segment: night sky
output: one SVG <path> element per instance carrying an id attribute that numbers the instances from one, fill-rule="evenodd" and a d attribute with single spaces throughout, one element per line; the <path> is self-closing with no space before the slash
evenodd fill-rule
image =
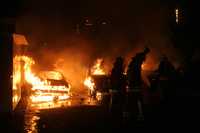
<path id="1" fill-rule="evenodd" d="M 40 51 L 41 47 L 48 47 L 48 49 L 61 50 L 71 48 L 83 49 L 82 53 L 90 53 L 95 58 L 99 56 L 108 56 L 114 58 L 120 55 L 127 57 L 128 56 L 134 56 L 136 50 L 142 50 L 148 44 L 153 50 L 157 51 L 158 57 L 163 54 L 169 53 L 170 58 L 175 59 L 173 47 L 169 36 L 170 32 L 169 30 L 167 6 L 164 1 L 156 0 L 123 0 L 118 1 L 114 0 L 53 0 L 25 0 L 20 2 L 20 8 L 16 22 L 16 31 L 19 33 L 25 34 L 29 42 L 32 49 L 37 52 Z M 95 27 L 96 31 L 86 36 L 84 33 L 78 36 L 76 34 L 76 26 L 87 19 L 91 20 L 94 24 L 105 20 L 106 25 Z"/>
<path id="2" fill-rule="evenodd" d="M 145 63 L 148 63 L 149 69 L 153 70 L 157 66 L 162 55 L 167 55 L 174 65 L 178 66 L 183 59 L 180 57 L 179 48 L 186 45 L 185 49 L 188 49 L 187 45 L 180 43 L 176 46 L 172 39 L 173 39 L 174 33 L 171 28 L 170 21 L 176 21 L 172 19 L 175 14 L 173 4 L 175 0 L 19 0 L 11 2 L 13 0 L 8 0 L 8 8 L 6 8 L 4 13 L 14 15 L 16 19 L 16 32 L 25 35 L 29 43 L 28 52 L 37 61 L 36 65 L 41 65 L 41 68 L 54 68 L 55 64 L 63 69 L 64 73 L 67 77 L 71 77 L 74 75 L 80 75 L 83 77 L 89 65 L 93 63 L 98 58 L 103 58 L 110 71 L 113 61 L 118 56 L 124 56 L 127 65 L 131 58 L 138 52 L 142 51 L 145 46 L 150 47 L 151 51 Z M 87 20 L 94 25 L 88 28 L 85 24 L 86 20 Z M 80 30 L 80 35 L 76 32 Z M 82 80 L 74 78 L 78 81 Z M 186 9 L 185 6 L 183 11 Z"/>
<path id="3" fill-rule="evenodd" d="M 166 7 L 158 0 L 125 0 L 121 1 L 109 0 L 110 1 L 104 0 L 76 0 L 72 1 L 68 0 L 41 0 L 25 0 L 20 2 L 20 7 L 19 14 L 17 18 L 17 32 L 26 34 L 34 40 L 51 42 L 56 40 L 62 36 L 68 34 L 73 34 L 76 29 L 76 24 L 80 23 L 86 19 L 84 18 L 90 18 L 93 22 L 102 21 L 106 21 L 108 25 L 98 33 L 100 34 L 105 31 L 104 29 L 107 29 L 105 34 L 113 35 L 114 36 L 109 36 L 106 38 L 115 38 L 114 35 L 123 37 L 123 36 L 133 43 L 139 40 L 143 41 L 146 40 L 146 35 L 158 34 L 160 33 L 150 33 L 153 32 L 161 32 L 161 34 L 165 34 L 167 29 L 167 18 L 165 9 Z"/>

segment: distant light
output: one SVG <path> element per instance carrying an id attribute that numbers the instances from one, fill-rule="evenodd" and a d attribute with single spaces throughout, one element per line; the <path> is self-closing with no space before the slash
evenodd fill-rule
<path id="1" fill-rule="evenodd" d="M 101 23 L 104 25 L 108 24 L 104 21 L 104 22 Z"/>
<path id="2" fill-rule="evenodd" d="M 179 9 L 175 9 L 176 21 L 177 25 L 179 22 Z"/>
<path id="3" fill-rule="evenodd" d="M 93 23 L 90 22 L 89 19 L 86 19 L 85 22 L 85 26 L 93 26 Z"/>

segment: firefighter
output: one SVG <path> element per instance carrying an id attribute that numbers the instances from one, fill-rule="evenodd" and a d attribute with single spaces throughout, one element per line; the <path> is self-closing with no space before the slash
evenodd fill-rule
<path id="1" fill-rule="evenodd" d="M 175 90 L 176 80 L 177 76 L 177 72 L 175 68 L 172 63 L 171 63 L 167 57 L 168 56 L 163 55 L 159 64 L 157 71 L 159 78 L 160 89 L 161 93 L 161 100 L 165 102 L 168 102 L 172 97 L 174 93 L 173 91 Z"/>
<path id="2" fill-rule="evenodd" d="M 114 63 L 113 68 L 111 72 L 111 80 L 112 90 L 122 91 L 124 88 L 124 59 L 121 57 L 117 57 L 115 62 Z"/>
<path id="3" fill-rule="evenodd" d="M 125 84 L 126 80 L 125 82 L 124 69 L 125 69 L 124 65 L 124 61 L 123 57 L 117 57 L 114 63 L 111 73 L 111 78 L 110 76 L 111 84 L 111 109 L 115 110 L 116 111 L 120 111 L 121 114 L 121 110 L 122 112 L 125 96 Z"/>
<path id="4" fill-rule="evenodd" d="M 167 57 L 168 56 L 163 55 L 159 64 L 159 66 L 157 72 L 158 72 L 160 76 L 171 77 L 169 78 L 173 77 L 176 71 L 175 67 L 173 65 L 169 60 Z"/>
<path id="5" fill-rule="evenodd" d="M 128 111 L 132 113 L 134 117 L 139 118 L 143 117 L 142 108 L 143 110 L 143 99 L 141 90 L 143 83 L 142 79 L 141 70 L 142 65 L 146 58 L 146 56 L 150 51 L 151 50 L 147 47 L 146 47 L 143 52 L 137 53 L 132 59 L 129 65 L 128 64 L 127 76 L 128 88 L 128 92 L 127 103 Z"/>

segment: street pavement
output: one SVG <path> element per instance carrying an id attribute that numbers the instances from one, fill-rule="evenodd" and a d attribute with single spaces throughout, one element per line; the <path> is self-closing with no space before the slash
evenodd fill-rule
<path id="1" fill-rule="evenodd" d="M 199 126 L 198 122 L 200 117 L 199 112 L 200 112 L 199 105 L 199 97 L 191 96 L 183 96 L 177 97 L 168 102 L 157 105 L 145 105 L 144 118 L 143 120 L 136 120 L 131 117 L 128 112 L 125 111 L 118 106 L 111 110 L 109 95 L 105 96 L 101 101 L 95 100 L 97 99 L 92 99 L 87 96 L 74 95 L 74 97 L 64 102 L 66 104 L 61 104 L 61 106 L 53 108 L 48 106 L 48 108 L 41 109 L 36 106 L 32 107 L 29 107 L 25 110 L 21 110 L 17 112 L 12 116 L 1 116 L 0 130 L 10 133 L 55 133 L 78 132 L 90 132 L 94 133 L 103 132 L 116 132 L 118 131 L 129 132 L 129 130 L 133 132 L 138 131 L 142 131 L 146 130 L 151 131 L 160 131 L 159 129 L 162 128 L 161 131 L 165 130 L 170 130 L 175 128 L 182 129 L 195 129 L 199 131 Z"/>

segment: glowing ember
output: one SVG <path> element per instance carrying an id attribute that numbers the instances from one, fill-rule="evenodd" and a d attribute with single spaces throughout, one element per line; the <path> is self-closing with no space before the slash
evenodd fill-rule
<path id="1" fill-rule="evenodd" d="M 31 84 L 32 87 L 31 90 L 33 93 L 30 97 L 31 101 L 34 102 L 47 102 L 57 100 L 64 100 L 69 98 L 69 97 L 68 93 L 70 89 L 70 85 L 66 86 L 67 85 L 52 85 L 51 82 L 46 79 L 44 80 L 42 80 L 32 72 L 31 68 L 33 64 L 35 64 L 34 60 L 31 58 L 27 56 L 15 56 L 14 61 L 14 71 L 15 69 L 13 76 L 13 90 L 15 89 L 17 85 L 21 80 L 21 66 L 19 63 L 23 62 L 23 68 L 24 80 L 30 84 Z M 59 80 L 63 77 L 62 76 L 60 73 L 51 71 L 49 74 L 49 77 L 52 77 L 53 80 Z"/>

